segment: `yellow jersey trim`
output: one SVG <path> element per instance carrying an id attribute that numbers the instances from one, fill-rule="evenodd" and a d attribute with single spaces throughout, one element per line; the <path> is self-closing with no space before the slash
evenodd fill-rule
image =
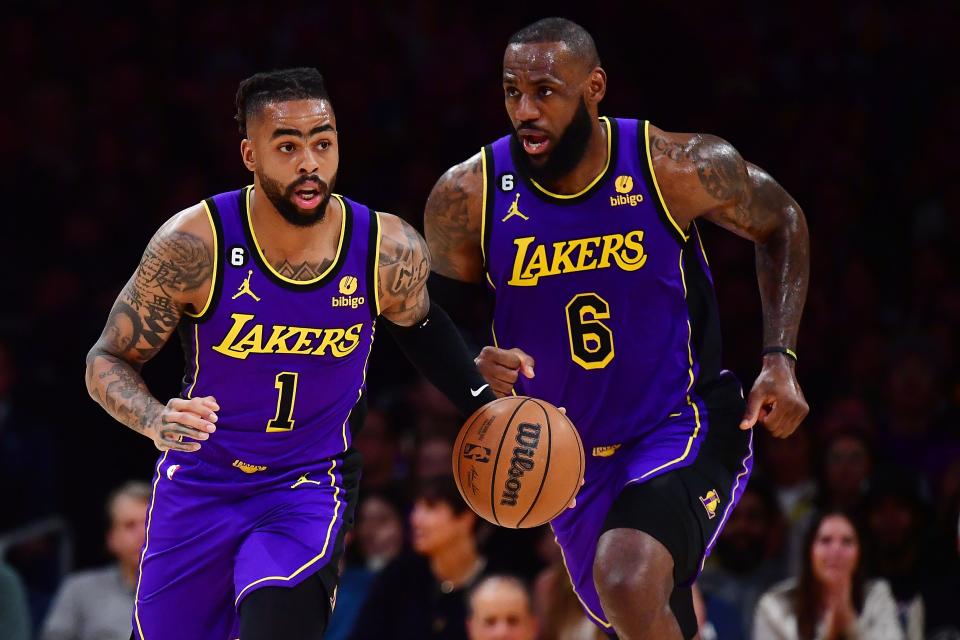
<path id="1" fill-rule="evenodd" d="M 341 504 L 339 497 L 340 487 L 336 486 L 336 479 L 333 472 L 336 466 L 336 459 L 331 460 L 331 466 L 328 471 L 331 481 L 331 485 L 334 489 L 335 510 L 327 530 L 325 541 L 320 553 L 309 561 L 287 576 L 269 576 L 253 581 L 242 589 L 237 596 L 235 600 L 235 606 L 239 603 L 244 594 L 252 587 L 263 582 L 273 580 L 288 581 L 294 578 L 325 556 L 330 540 L 333 527 L 337 520 Z"/>
<path id="2" fill-rule="evenodd" d="M 374 212 L 374 221 L 377 226 L 377 231 L 373 275 L 373 282 L 375 306 L 378 317 L 381 311 L 379 284 L 380 251 L 382 235 L 382 226 L 380 216 L 380 212 Z"/>
<path id="3" fill-rule="evenodd" d="M 689 369 L 689 380 L 686 392 L 686 402 L 692 409 L 694 417 L 694 429 L 687 441 L 685 449 L 679 457 L 658 466 L 627 482 L 629 484 L 642 480 L 657 472 L 683 461 L 689 454 L 693 443 L 698 436 L 701 429 L 699 406 L 691 399 L 690 392 L 694 383 L 694 377 L 692 351 L 692 327 L 688 316 L 687 322 L 688 332 L 688 341 L 687 345 Z M 687 291 L 683 266 L 683 254 L 681 250 L 680 254 L 679 265 L 685 300 L 687 295 Z"/>
<path id="4" fill-rule="evenodd" d="M 199 345 L 199 338 L 198 333 L 199 325 L 194 322 L 194 339 L 195 361 L 195 369 L 192 383 L 186 394 L 187 399 L 191 399 L 195 387 L 198 379 L 200 366 L 199 363 L 199 354 L 200 350 Z"/>
<path id="5" fill-rule="evenodd" d="M 601 617 L 594 613 L 578 593 L 571 577 L 571 573 L 568 567 L 564 551 L 555 535 L 555 541 L 560 549 L 562 559 L 567 576 L 570 581 L 571 587 L 582 607 L 595 622 L 606 629 L 612 628 L 612 624 L 608 622 Z"/>
<path id="6" fill-rule="evenodd" d="M 192 318 L 200 318 L 206 313 L 212 303 L 216 287 L 216 281 L 218 274 L 220 260 L 218 242 L 218 235 L 216 226 L 212 214 L 206 201 L 202 201 L 203 206 L 211 228 L 213 240 L 213 268 L 209 291 L 205 304 L 199 313 L 194 314 L 184 309 L 184 314 Z"/>
<path id="7" fill-rule="evenodd" d="M 367 356 L 364 363 L 362 381 L 357 393 L 358 393 L 357 401 L 358 403 L 362 395 L 365 384 L 369 359 L 371 355 L 375 336 L 376 324 L 376 319 L 373 319 L 371 327 L 371 331 L 370 342 Z M 347 436 L 347 427 L 352 410 L 352 408 L 342 425 L 342 438 L 345 452 L 349 447 Z"/>
<path id="8" fill-rule="evenodd" d="M 285 282 L 295 285 L 310 285 L 322 280 L 340 263 L 340 257 L 343 249 L 346 227 L 347 208 L 341 196 L 337 194 L 330 194 L 339 202 L 341 209 L 341 229 L 336 254 L 327 269 L 321 274 L 311 280 L 297 280 L 289 278 L 276 271 L 267 259 L 261 247 L 252 222 L 252 209 L 250 205 L 250 200 L 253 188 L 248 186 L 245 198 L 247 224 L 250 231 L 250 235 L 256 250 L 261 258 L 263 265 L 275 276 Z"/>
<path id="9" fill-rule="evenodd" d="M 652 155 L 650 151 L 649 121 L 645 121 L 644 126 L 644 134 L 646 155 L 650 174 L 653 185 L 663 210 L 672 225 L 685 241 L 689 239 L 689 235 L 683 231 L 674 218 L 669 209 L 663 196 L 657 180 L 652 161 Z"/>
<path id="10" fill-rule="evenodd" d="M 487 263 L 485 251 L 486 230 L 487 204 L 487 189 L 488 177 L 486 155 L 485 149 L 482 148 L 480 152 L 482 171 L 482 197 L 481 220 L 481 231 L 480 246 L 482 258 L 482 263 L 485 269 Z"/>
<path id="11" fill-rule="evenodd" d="M 697 227 L 697 233 L 696 233 L 701 253 L 708 268 L 710 266 L 708 257 L 707 256 L 704 245 L 703 245 L 701 233 Z M 696 226 L 696 222 L 691 222 L 692 225 Z"/>
<path id="12" fill-rule="evenodd" d="M 164 462 L 170 450 L 166 450 L 158 462 L 155 470 L 156 476 L 153 485 L 149 510 L 148 510 L 144 545 L 141 555 L 138 572 L 137 586 L 135 591 L 134 612 L 134 617 L 139 635 L 140 640 L 145 640 L 139 616 L 138 604 L 139 602 L 139 591 L 142 579 L 143 571 L 143 565 L 149 545 L 150 528 L 152 521 L 152 513 L 154 506 L 157 492 L 157 488 L 160 478 L 160 469 Z"/>
<path id="13" fill-rule="evenodd" d="M 559 199 L 573 199 L 579 197 L 590 190 L 595 185 L 606 175 L 610 165 L 612 156 L 612 130 L 608 117 L 600 117 L 599 119 L 604 123 L 607 133 L 607 154 L 605 166 L 598 175 L 585 187 L 580 191 L 574 194 L 556 194 L 546 189 L 531 178 L 528 179 L 535 187 L 543 193 L 551 197 Z"/>

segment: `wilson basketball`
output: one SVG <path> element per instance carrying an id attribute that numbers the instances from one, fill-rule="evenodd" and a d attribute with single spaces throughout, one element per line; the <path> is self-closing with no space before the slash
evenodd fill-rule
<path id="1" fill-rule="evenodd" d="M 478 515 L 495 524 L 510 528 L 532 528 L 550 521 L 566 509 L 575 496 L 584 477 L 585 455 L 580 437 L 572 423 L 554 405 L 542 400 L 524 396 L 507 396 L 487 404 L 472 415 L 461 429 L 454 446 L 453 465 L 457 485 L 466 502 Z"/>

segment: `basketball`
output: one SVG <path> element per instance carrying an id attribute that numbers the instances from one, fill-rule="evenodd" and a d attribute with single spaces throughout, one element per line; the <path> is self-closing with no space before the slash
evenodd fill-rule
<path id="1" fill-rule="evenodd" d="M 470 416 L 461 429 L 454 446 L 453 457 L 454 476 L 461 494 L 472 510 L 491 523 L 508 528 L 532 528 L 550 521 L 565 510 L 576 495 L 584 476 L 585 466 L 584 448 L 576 428 L 560 410 L 546 401 L 524 396 L 508 396 L 489 403 Z"/>

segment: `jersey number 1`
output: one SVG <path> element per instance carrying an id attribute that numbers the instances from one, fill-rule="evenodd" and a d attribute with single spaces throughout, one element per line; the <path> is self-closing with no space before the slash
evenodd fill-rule
<path id="1" fill-rule="evenodd" d="M 566 315 L 571 355 L 571 359 L 586 370 L 601 369 L 607 366 L 614 357 L 613 333 L 608 326 L 600 321 L 610 319 L 610 305 L 596 293 L 582 293 L 573 297 L 566 307 Z"/>
<path id="2" fill-rule="evenodd" d="M 266 432 L 275 432 L 292 431 L 295 421 L 292 416 L 298 382 L 298 372 L 282 372 L 276 375 L 275 388 L 279 391 L 276 416 L 268 422 L 266 428 Z"/>

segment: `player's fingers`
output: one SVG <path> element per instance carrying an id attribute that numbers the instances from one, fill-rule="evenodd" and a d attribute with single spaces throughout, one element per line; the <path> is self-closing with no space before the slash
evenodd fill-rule
<path id="1" fill-rule="evenodd" d="M 566 415 L 566 408 L 564 407 L 558 407 L 558 410 L 561 414 Z M 582 481 L 581 484 L 582 486 Z"/>
<path id="2" fill-rule="evenodd" d="M 532 378 L 535 376 L 534 369 L 535 363 L 534 359 L 519 348 L 514 348 L 510 350 L 518 359 L 520 371 L 528 378 Z"/>
<path id="3" fill-rule="evenodd" d="M 492 383 L 493 381 L 505 383 L 511 386 L 518 380 L 518 370 L 506 368 L 501 366 L 492 366 L 486 370 L 481 372 L 485 379 Z"/>
<path id="4" fill-rule="evenodd" d="M 181 434 L 177 434 L 172 430 L 167 431 L 161 430 L 159 440 L 154 442 L 159 450 L 172 450 L 188 452 L 193 452 L 198 451 L 201 447 L 199 442 L 181 440 Z"/>
<path id="5" fill-rule="evenodd" d="M 218 419 L 215 413 L 219 408 L 215 401 L 211 402 L 209 399 L 213 397 L 209 396 L 189 399 L 173 398 L 167 404 L 167 409 L 182 412 L 191 412 L 214 423 Z"/>
<path id="6" fill-rule="evenodd" d="M 211 422 L 202 418 L 196 414 L 188 411 L 166 411 L 163 416 L 164 423 L 175 423 L 206 434 L 212 433 L 216 431 L 216 426 Z"/>
<path id="7" fill-rule="evenodd" d="M 179 424 L 173 423 L 167 423 L 160 428 L 160 435 L 163 442 L 168 442 L 183 443 L 183 439 L 187 438 L 198 441 L 204 441 L 210 438 L 208 433 L 189 428 Z"/>
<path id="8" fill-rule="evenodd" d="M 756 424 L 760 417 L 761 410 L 766 400 L 763 394 L 752 391 L 748 397 L 746 410 L 740 424 L 740 429 L 745 430 L 752 428 Z"/>

